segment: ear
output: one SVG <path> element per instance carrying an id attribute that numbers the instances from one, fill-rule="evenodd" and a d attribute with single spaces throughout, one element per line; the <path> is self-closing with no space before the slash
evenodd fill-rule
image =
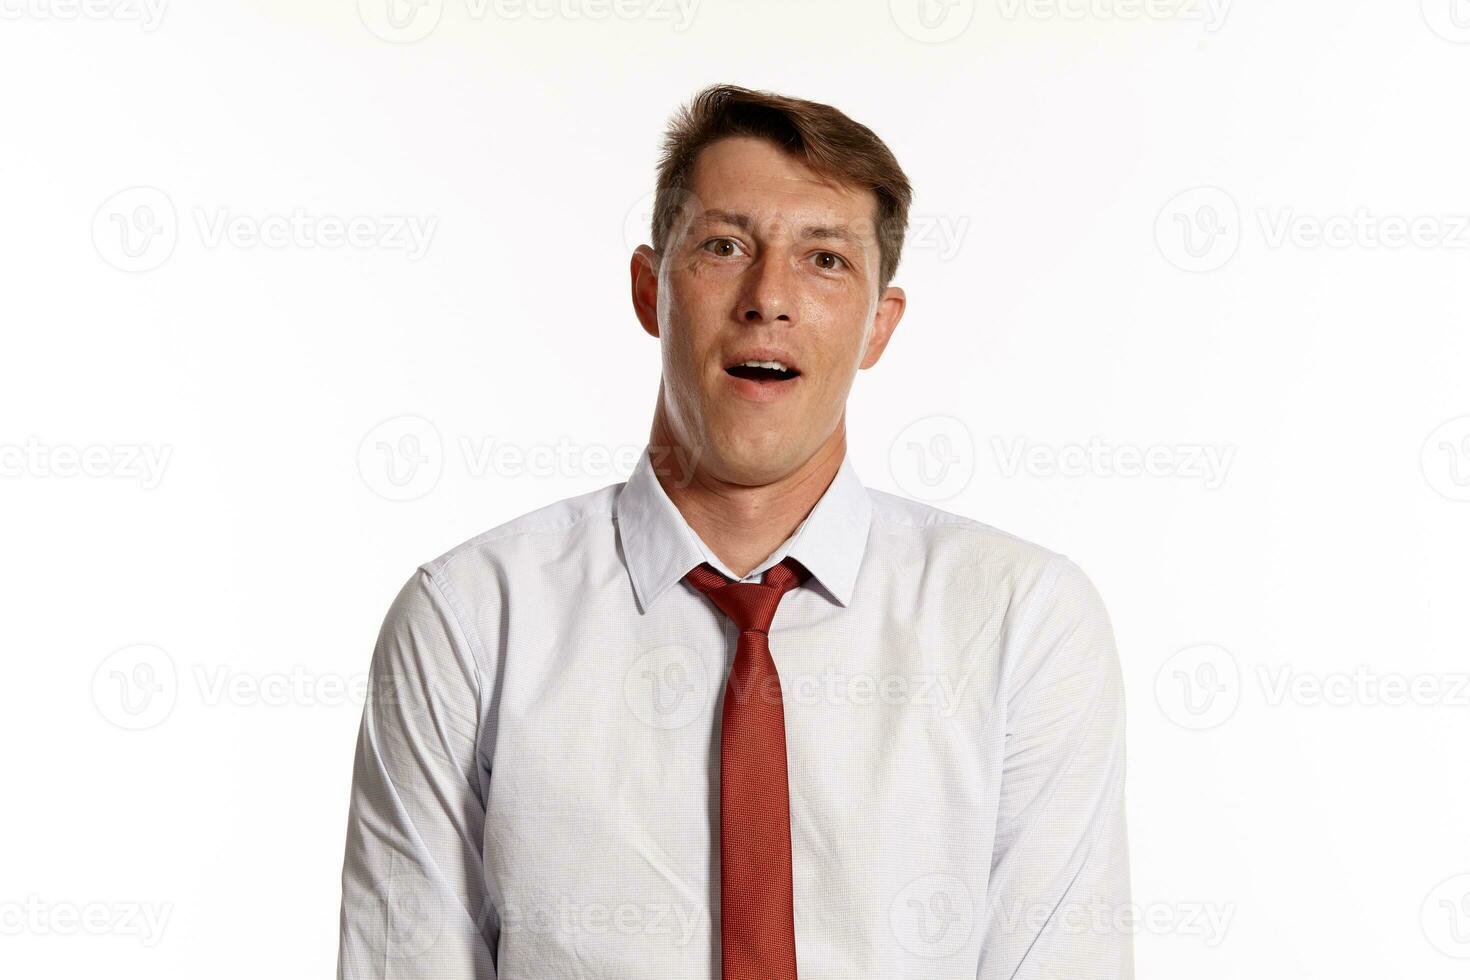
<path id="1" fill-rule="evenodd" d="M 878 362 L 901 318 L 906 307 L 906 296 L 900 287 L 887 287 L 880 299 L 874 317 L 873 326 L 859 368 L 864 370 L 870 368 Z"/>
<path id="2" fill-rule="evenodd" d="M 657 306 L 659 255 L 649 245 L 639 245 L 632 255 L 630 265 L 631 294 L 635 313 L 645 331 L 655 338 L 659 337 Z"/>

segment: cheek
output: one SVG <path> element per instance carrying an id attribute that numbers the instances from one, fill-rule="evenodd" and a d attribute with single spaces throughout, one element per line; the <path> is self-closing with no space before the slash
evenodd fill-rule
<path id="1" fill-rule="evenodd" d="M 669 292 L 666 319 L 674 339 L 686 358 L 702 360 L 719 341 L 723 323 L 722 311 L 724 307 L 717 297 L 718 290 L 704 288 L 701 284 L 684 281 L 672 287 Z"/>
<path id="2" fill-rule="evenodd" d="M 677 308 L 671 308 L 664 324 L 663 365 L 665 383 L 686 395 L 693 395 L 707 385 L 708 363 L 711 356 L 707 331 L 702 331 L 698 323 L 680 317 Z"/>
<path id="3" fill-rule="evenodd" d="M 804 313 L 803 322 L 807 328 L 807 348 L 812 351 L 815 363 L 820 363 L 825 381 L 857 369 L 865 351 L 867 330 L 863 318 L 866 311 L 854 303 L 851 309 L 836 310 L 825 307 L 815 307 Z"/>
<path id="4" fill-rule="evenodd" d="M 678 325 L 697 325 L 701 319 L 709 319 L 713 310 L 717 308 L 716 298 L 721 288 L 709 276 L 697 274 L 694 270 L 685 269 L 668 279 L 663 297 L 670 321 Z"/>

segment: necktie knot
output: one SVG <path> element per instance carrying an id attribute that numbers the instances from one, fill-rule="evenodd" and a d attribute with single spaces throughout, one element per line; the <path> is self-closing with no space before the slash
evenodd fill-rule
<path id="1" fill-rule="evenodd" d="M 794 558 L 788 557 L 765 572 L 760 583 L 734 582 L 705 562 L 690 571 L 684 578 L 706 595 L 743 631 L 768 632 L 781 598 L 789 591 L 802 583 L 810 574 Z"/>

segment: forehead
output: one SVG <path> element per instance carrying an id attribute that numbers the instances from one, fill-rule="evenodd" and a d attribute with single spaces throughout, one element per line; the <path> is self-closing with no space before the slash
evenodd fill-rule
<path id="1" fill-rule="evenodd" d="M 698 203 L 694 215 L 696 222 L 702 212 L 740 213 L 752 217 L 758 226 L 828 224 L 844 226 L 857 237 L 871 240 L 876 197 L 871 190 L 838 184 L 813 172 L 802 161 L 764 139 L 740 136 L 719 139 L 702 150 L 693 167 L 690 184 Z"/>

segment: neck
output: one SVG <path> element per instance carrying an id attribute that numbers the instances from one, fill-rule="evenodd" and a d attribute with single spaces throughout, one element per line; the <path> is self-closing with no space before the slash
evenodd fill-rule
<path id="1" fill-rule="evenodd" d="M 714 476 L 699 463 L 696 448 L 682 445 L 671 434 L 660 407 L 655 416 L 650 436 L 653 470 L 668 497 L 697 535 L 730 570 L 742 577 L 771 555 L 809 514 L 831 484 L 845 456 L 845 412 L 833 434 L 814 455 L 791 472 L 767 484 L 754 486 L 731 483 Z M 692 478 L 680 470 L 690 459 L 694 461 Z"/>

